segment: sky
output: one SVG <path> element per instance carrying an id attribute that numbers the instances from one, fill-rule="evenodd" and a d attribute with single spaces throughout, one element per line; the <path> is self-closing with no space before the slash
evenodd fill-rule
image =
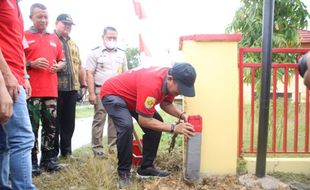
<path id="1" fill-rule="evenodd" d="M 49 25 L 48 30 L 53 32 L 55 25 L 55 21 L 57 16 L 62 13 L 67 13 L 71 15 L 75 24 L 72 29 L 71 36 L 79 45 L 82 62 L 86 61 L 87 55 L 92 49 L 102 44 L 101 34 L 106 26 L 113 26 L 117 28 L 119 35 L 118 45 L 122 48 L 131 47 L 138 47 L 138 35 L 140 31 L 143 34 L 144 40 L 151 52 L 153 60 L 149 60 L 151 65 L 164 65 L 171 64 L 171 60 L 177 61 L 183 57 L 178 50 L 178 44 L 180 36 L 195 34 L 223 34 L 228 24 L 231 23 L 235 12 L 241 5 L 239 0 L 144 0 L 140 0 L 146 14 L 146 19 L 140 22 L 135 15 L 132 0 L 21 0 L 20 5 L 24 20 L 26 30 L 33 24 L 29 19 L 30 7 L 33 3 L 42 3 L 47 7 L 49 14 Z M 303 0 L 304 3 L 310 8 L 310 0 Z"/>

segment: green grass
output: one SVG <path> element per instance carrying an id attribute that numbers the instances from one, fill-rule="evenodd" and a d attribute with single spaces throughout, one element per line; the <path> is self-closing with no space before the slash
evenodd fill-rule
<path id="1" fill-rule="evenodd" d="M 117 171 L 117 159 L 115 153 L 109 153 L 107 160 L 99 160 L 93 157 L 93 154 L 90 145 L 86 145 L 74 151 L 73 155 L 79 159 L 77 160 L 60 160 L 60 163 L 63 169 L 59 172 L 51 174 L 45 172 L 38 177 L 34 177 L 34 183 L 38 189 L 51 190 L 59 189 L 64 190 L 100 190 L 117 189 L 117 182 L 118 178 Z M 173 151 L 169 153 L 168 148 L 170 144 L 171 134 L 167 133 L 163 133 L 157 158 L 155 162 L 156 166 L 169 170 L 172 174 L 172 179 L 180 181 L 182 178 L 182 138 L 178 136 L 177 142 Z M 136 166 L 133 166 L 133 172 L 132 174 L 134 183 L 132 188 L 132 190 L 143 189 L 158 189 L 156 188 L 148 188 L 157 186 L 162 187 L 164 186 L 159 185 L 162 180 L 155 179 L 143 180 L 137 179 L 135 174 Z M 172 122 L 175 120 L 170 116 L 161 112 L 161 114 L 166 121 Z M 139 126 L 135 126 L 136 130 L 140 137 L 144 134 Z M 173 182 L 172 186 L 180 185 L 184 187 L 187 184 Z M 105 137 L 102 142 L 107 145 L 107 138 Z M 171 183 L 171 179 L 166 179 L 166 183 Z M 109 151 L 105 150 L 108 154 Z"/>
<path id="2" fill-rule="evenodd" d="M 297 182 L 303 183 L 309 186 L 310 184 L 310 175 L 308 174 L 309 175 L 304 174 L 288 173 L 279 172 L 276 172 L 268 174 L 272 176 L 273 176 L 278 179 L 281 180 L 281 181 L 286 183 Z"/>
<path id="3" fill-rule="evenodd" d="M 94 115 L 94 110 L 93 105 L 92 105 L 88 103 L 84 103 L 82 104 L 78 104 L 76 107 L 76 118 L 80 118 L 91 117 Z"/>
<path id="4" fill-rule="evenodd" d="M 117 170 L 117 161 L 116 154 L 110 153 L 107 160 L 101 160 L 93 158 L 91 149 L 89 146 L 85 146 L 74 152 L 73 155 L 79 158 L 76 160 L 60 160 L 62 168 L 61 172 L 53 173 L 48 173 L 44 172 L 39 176 L 33 179 L 34 183 L 38 189 L 51 190 L 102 190 L 117 189 L 117 183 L 118 179 Z M 159 151 L 157 160 L 156 161 L 156 165 L 166 169 L 173 173 L 171 177 L 174 179 L 180 180 L 182 176 L 181 167 L 182 169 L 182 157 L 179 156 L 181 153 L 180 149 L 176 149 L 174 152 L 167 154 L 167 152 Z M 156 185 L 165 180 L 154 179 L 142 180 L 136 178 L 136 166 L 133 166 L 133 170 L 132 174 L 133 180 L 133 185 L 131 190 L 156 189 L 158 188 L 144 188 Z M 172 179 L 166 179 L 166 183 L 170 183 Z M 179 183 L 184 187 L 185 183 Z"/>
<path id="5" fill-rule="evenodd" d="M 77 160 L 60 160 L 60 163 L 63 169 L 59 172 L 51 174 L 44 172 L 38 177 L 34 177 L 34 183 L 38 189 L 51 190 L 60 189 L 67 190 L 96 190 L 117 189 L 117 181 L 118 177 L 117 172 L 117 159 L 115 153 L 110 153 L 107 160 L 99 160 L 93 157 L 93 154 L 90 145 L 86 145 L 74 151 L 73 155 L 79 159 Z M 168 151 L 172 135 L 168 133 L 163 133 L 157 158 L 155 162 L 156 166 L 166 169 L 173 173 L 172 176 L 176 179 L 180 180 L 182 177 L 182 140 L 181 136 L 177 138 L 177 141 L 174 149 L 170 154 Z M 133 174 L 133 178 L 134 184 L 132 189 L 147 189 L 144 187 L 149 187 L 160 183 L 157 179 L 144 180 L 142 181 L 135 178 L 135 172 Z M 92 116 L 93 108 L 85 106 L 77 109 L 77 114 L 81 117 L 88 117 Z M 166 122 L 171 123 L 175 121 L 174 118 L 161 111 L 160 113 Z M 140 137 L 142 138 L 143 132 L 139 126 L 135 126 L 135 128 Z M 106 136 L 103 140 L 103 144 L 107 145 L 107 139 Z M 136 170 L 136 166 L 133 166 L 134 171 Z M 167 184 L 171 181 L 167 179 Z M 110 151 L 106 150 L 107 154 Z M 181 185 L 185 186 L 182 182 Z"/>
<path id="6" fill-rule="evenodd" d="M 62 168 L 61 172 L 53 173 L 52 174 L 44 172 L 38 177 L 34 177 L 34 182 L 38 189 L 53 190 L 64 189 L 62 190 L 71 189 L 75 190 L 102 189 L 116 189 L 116 166 L 117 164 L 115 156 L 109 156 L 109 160 L 104 160 L 94 159 L 91 152 L 90 147 L 83 147 L 79 153 L 74 153 L 75 156 L 79 156 L 77 161 L 73 160 L 64 160 L 60 161 Z"/>
<path id="7" fill-rule="evenodd" d="M 278 98 L 277 102 L 276 123 L 277 123 L 276 130 L 276 150 L 281 151 L 283 150 L 284 126 L 284 115 L 283 98 Z M 288 118 L 287 123 L 287 151 L 293 151 L 294 149 L 294 102 L 288 100 L 288 107 L 287 114 Z M 250 150 L 251 121 L 251 108 L 249 104 L 246 104 L 243 111 L 244 115 L 243 125 L 244 129 L 243 134 L 243 144 L 244 150 Z M 304 149 L 305 143 L 305 104 L 300 103 L 299 107 L 298 130 L 298 145 L 297 149 L 300 151 Z M 273 119 L 272 100 L 270 103 L 269 117 L 268 138 L 268 142 L 267 149 L 272 151 L 272 141 Z M 256 149 L 257 141 L 258 130 L 259 108 L 259 104 L 258 106 L 259 101 L 256 101 L 254 108 L 255 112 L 254 113 L 254 150 Z M 296 156 L 296 154 L 281 154 L 280 155 L 274 154 L 267 154 L 272 157 L 281 156 Z M 297 156 L 303 156 L 301 157 L 309 156 L 309 154 L 300 154 Z"/>
<path id="8" fill-rule="evenodd" d="M 161 141 L 159 146 L 159 150 L 167 150 L 169 149 L 172 137 L 172 134 L 167 133 L 163 132 L 162 134 Z M 160 109 L 159 113 L 162 117 L 166 123 L 173 123 L 177 122 L 178 119 L 173 117 L 161 110 Z M 136 131 L 140 138 L 142 138 L 143 134 L 144 134 L 141 128 L 136 122 L 135 122 L 134 126 Z M 176 139 L 175 147 L 176 146 L 177 146 L 181 147 L 182 145 L 183 136 L 182 135 L 178 135 L 178 136 Z"/>

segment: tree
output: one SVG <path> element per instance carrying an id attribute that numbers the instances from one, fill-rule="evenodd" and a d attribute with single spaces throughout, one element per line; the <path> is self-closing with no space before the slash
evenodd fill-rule
<path id="1" fill-rule="evenodd" d="M 275 0 L 274 17 L 273 42 L 273 47 L 282 48 L 291 48 L 300 46 L 300 38 L 298 34 L 298 29 L 305 29 L 308 25 L 308 20 L 310 17 L 305 4 L 300 0 Z M 263 0 L 241 0 L 242 5 L 236 12 L 232 22 L 226 29 L 226 33 L 242 33 L 242 40 L 240 46 L 243 47 L 261 47 L 262 41 L 262 32 Z M 275 54 L 273 57 L 273 62 L 282 63 L 295 62 L 297 55 L 279 54 Z M 261 55 L 256 53 L 247 53 L 244 58 L 244 62 L 261 62 Z M 250 71 L 245 69 L 244 82 L 250 82 Z M 278 79 L 282 80 L 283 76 L 283 72 L 279 72 L 277 76 Z M 255 76 L 259 82 L 260 70 L 257 70 Z"/>
<path id="2" fill-rule="evenodd" d="M 128 69 L 131 69 L 139 66 L 140 62 L 140 53 L 138 48 L 127 48 L 126 47 L 125 52 L 127 58 L 128 64 Z"/>
<path id="3" fill-rule="evenodd" d="M 308 25 L 307 19 L 310 18 L 306 5 L 300 0 L 275 0 L 274 19 L 274 26 L 273 43 L 273 47 L 298 47 L 300 42 L 299 37 L 297 30 L 306 28 Z M 243 37 L 241 44 L 242 47 L 261 47 L 262 39 L 262 24 L 263 4 L 263 0 L 241 0 L 243 6 L 239 8 L 236 12 L 232 22 L 225 31 L 229 32 L 242 33 Z"/>

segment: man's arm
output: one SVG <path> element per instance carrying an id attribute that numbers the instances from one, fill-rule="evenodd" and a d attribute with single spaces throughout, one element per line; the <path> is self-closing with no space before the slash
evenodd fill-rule
<path id="1" fill-rule="evenodd" d="M 82 62 L 80 56 L 80 52 L 78 46 L 76 46 L 77 52 L 77 56 L 79 64 L 79 82 L 81 87 L 85 87 L 87 86 L 86 79 L 86 71 L 84 67 L 82 66 Z"/>
<path id="2" fill-rule="evenodd" d="M 55 33 L 54 35 L 56 36 L 57 40 L 57 56 L 55 61 L 54 59 L 54 63 L 53 61 L 51 68 L 51 71 L 56 73 L 57 72 L 61 70 L 62 69 L 67 66 L 66 63 L 65 57 L 62 44 L 60 40 L 59 39 Z"/>
<path id="3" fill-rule="evenodd" d="M 86 73 L 87 77 L 87 81 L 89 94 L 89 103 L 94 105 L 95 103 L 96 105 L 96 98 L 95 89 L 94 74 L 95 71 L 89 70 L 87 70 Z"/>
<path id="4" fill-rule="evenodd" d="M 9 94 L 5 85 L 5 82 L 2 75 L 2 73 L 0 70 L 0 122 L 1 124 L 6 122 L 12 115 L 13 111 L 13 103 L 12 99 Z"/>
<path id="5" fill-rule="evenodd" d="M 62 69 L 66 66 L 66 62 L 62 60 L 57 62 L 56 61 L 54 62 L 51 68 L 51 71 L 56 73 L 57 72 Z"/>
<path id="6" fill-rule="evenodd" d="M 156 119 L 152 118 L 145 117 L 141 115 L 137 116 L 139 117 L 138 121 L 140 125 L 146 128 L 149 128 L 156 131 L 173 132 L 173 133 L 182 134 L 189 138 L 193 136 L 195 134 L 193 126 L 189 123 L 180 123 L 176 125 L 175 125 L 164 123 Z"/>
<path id="7" fill-rule="evenodd" d="M 95 83 L 95 79 L 94 78 L 97 66 L 97 57 L 95 51 L 91 51 L 91 52 L 88 56 L 86 62 L 86 80 L 88 88 L 89 96 L 89 103 L 95 105 L 96 103 Z"/>
<path id="8" fill-rule="evenodd" d="M 164 102 L 161 102 L 160 106 L 162 110 L 171 115 L 177 118 L 179 118 L 185 121 L 186 123 L 188 120 L 188 115 L 184 112 L 182 112 L 178 109 L 177 108 L 174 104 L 166 101 L 162 101 Z"/>
<path id="9" fill-rule="evenodd" d="M 25 53 L 25 51 L 23 55 L 24 67 L 24 72 L 25 84 L 24 88 L 25 86 L 25 91 L 27 98 L 27 99 L 31 97 L 32 89 L 29 81 L 30 77 L 27 72 L 27 66 L 26 62 L 27 64 Z M 27 41 L 25 36 L 24 35 L 22 42 L 24 49 L 25 49 L 29 47 L 29 45 Z"/>
<path id="10" fill-rule="evenodd" d="M 19 85 L 17 80 L 13 74 L 12 73 L 4 58 L 1 48 L 0 49 L 0 70 L 2 73 L 3 79 L 4 79 L 7 90 L 14 102 L 16 101 L 19 93 Z"/>
<path id="11" fill-rule="evenodd" d="M 79 70 L 79 80 L 80 86 L 87 86 L 86 79 L 86 71 L 82 66 L 80 63 Z"/>
<path id="12" fill-rule="evenodd" d="M 29 77 L 30 77 L 27 72 L 26 66 L 26 62 L 25 53 L 24 55 L 24 60 L 23 58 L 24 62 L 24 66 L 25 65 L 24 69 L 25 87 L 25 91 L 27 98 L 27 99 L 31 97 L 32 89 L 29 81 Z"/>

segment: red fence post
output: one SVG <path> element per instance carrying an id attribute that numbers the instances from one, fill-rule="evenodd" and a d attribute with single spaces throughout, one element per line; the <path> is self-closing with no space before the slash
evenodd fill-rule
<path id="1" fill-rule="evenodd" d="M 294 112 L 294 152 L 298 152 L 298 123 L 299 105 L 299 73 L 297 68 L 295 71 L 295 102 L 294 107 L 295 105 Z"/>
<path id="2" fill-rule="evenodd" d="M 277 68 L 273 68 L 273 125 L 272 132 L 273 130 L 272 137 L 272 151 L 276 152 L 276 135 L 277 122 L 276 117 L 277 119 L 277 92 L 276 94 L 277 88 Z"/>
<path id="3" fill-rule="evenodd" d="M 271 149 L 267 152 L 272 153 L 287 153 L 310 154 L 309 147 L 310 140 L 309 137 L 310 128 L 309 123 L 310 112 L 309 107 L 309 93 L 308 88 L 306 91 L 305 114 L 305 132 L 304 137 L 305 137 L 303 150 L 299 150 L 298 146 L 301 142 L 299 136 L 300 132 L 298 119 L 299 119 L 300 100 L 299 87 L 299 74 L 296 63 L 286 63 L 284 64 L 272 63 L 273 73 L 273 101 L 272 116 L 273 118 L 271 136 L 272 140 Z M 261 67 L 261 63 L 244 63 L 243 57 L 245 53 L 262 53 L 262 48 L 240 48 L 239 51 L 239 125 L 239 138 L 238 153 L 239 157 L 243 153 L 256 153 L 254 133 L 256 125 L 254 121 L 255 117 L 255 70 Z M 250 115 L 251 119 L 249 124 L 245 125 L 250 127 L 249 147 L 244 147 L 243 141 L 244 135 L 244 106 L 244 98 L 243 73 L 245 68 L 251 68 L 251 104 Z M 278 107 L 277 102 L 277 73 L 279 69 L 284 69 L 284 89 L 283 104 L 283 134 L 282 150 L 278 149 L 277 144 L 277 130 L 278 126 L 277 116 L 277 111 Z M 288 105 L 289 103 L 288 98 L 288 89 L 289 77 L 288 73 L 289 69 L 294 69 L 295 73 L 294 112 L 294 116 L 289 116 Z M 301 48 L 273 48 L 272 53 L 285 53 L 289 54 L 293 53 L 301 55 L 309 51 L 309 49 Z M 293 146 L 288 146 L 288 139 L 293 139 Z M 288 118 L 294 118 L 294 122 L 293 127 L 289 121 Z M 293 128 L 293 133 L 289 131 Z"/>

